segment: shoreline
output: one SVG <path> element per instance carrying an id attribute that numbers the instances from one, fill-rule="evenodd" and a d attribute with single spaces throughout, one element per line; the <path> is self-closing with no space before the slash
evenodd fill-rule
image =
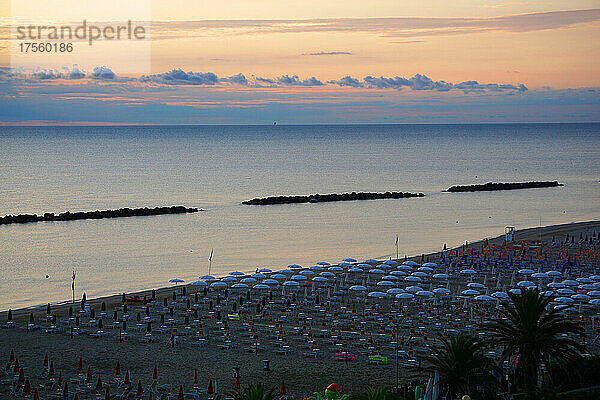
<path id="1" fill-rule="evenodd" d="M 548 225 L 539 227 L 526 228 L 515 231 L 515 242 L 523 241 L 538 240 L 540 237 L 542 241 L 551 239 L 553 235 L 556 236 L 557 241 L 568 233 L 591 229 L 596 229 L 600 230 L 600 220 L 590 220 L 592 221 L 573 222 L 565 224 Z M 170 295 L 173 290 L 183 287 L 189 288 L 190 284 L 186 283 L 181 285 L 165 286 L 157 288 L 148 288 L 136 291 L 125 293 L 128 297 L 137 295 L 141 297 L 145 295 L 149 297 L 154 289 L 157 297 L 163 297 L 166 295 Z M 105 301 L 107 307 L 111 308 L 118 304 L 121 304 L 122 293 L 116 293 L 87 299 L 87 304 L 94 305 L 98 305 Z M 14 320 L 28 316 L 31 311 L 36 316 L 46 312 L 47 303 L 14 309 L 12 311 Z M 421 257 L 426 257 L 434 262 L 440 260 L 442 256 L 442 251 L 426 253 L 406 257 L 407 260 L 419 261 Z M 73 305 L 72 300 L 64 300 L 54 303 L 50 302 L 54 313 L 62 313 L 68 310 L 69 305 Z M 490 245 L 496 245 L 504 241 L 504 234 L 487 239 Z M 480 246 L 486 238 L 477 241 L 468 243 L 468 247 L 475 246 Z M 0 310 L 0 319 L 5 319 L 9 309 Z M 445 251 L 446 253 L 461 249 L 463 245 L 449 248 Z M 81 296 L 75 299 L 75 305 L 79 304 Z M 405 257 L 401 257 L 397 260 L 403 261 Z M 391 260 L 396 260 L 392 256 Z M 281 266 L 282 270 L 286 266 Z M 253 273 L 248 270 L 248 274 Z M 214 276 L 218 279 L 222 277 Z"/>

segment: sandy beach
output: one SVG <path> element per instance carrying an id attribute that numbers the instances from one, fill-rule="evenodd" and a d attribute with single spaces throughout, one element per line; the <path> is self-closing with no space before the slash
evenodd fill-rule
<path id="1" fill-rule="evenodd" d="M 347 394 L 371 386 L 396 385 L 396 371 L 394 327 L 399 327 L 398 336 L 400 387 L 425 378 L 414 370 L 427 346 L 434 344 L 436 335 L 454 330 L 476 331 L 476 324 L 494 313 L 496 302 L 474 302 L 463 292 L 471 282 L 481 285 L 480 295 L 520 287 L 517 269 L 529 267 L 537 272 L 557 269 L 566 278 L 585 278 L 598 273 L 600 220 L 519 230 L 512 243 L 505 243 L 504 235 L 441 252 L 398 260 L 384 264 L 380 261 L 366 263 L 374 267 L 390 267 L 383 278 L 376 272 L 353 275 L 350 271 L 358 262 L 330 275 L 320 287 L 316 280 L 310 285 L 300 279 L 299 287 L 271 285 L 269 290 L 238 290 L 228 286 L 227 290 L 188 285 L 158 288 L 152 301 L 152 289 L 125 295 L 149 302 L 128 301 L 125 310 L 121 295 L 88 300 L 89 309 L 80 310 L 80 298 L 73 306 L 73 316 L 69 317 L 69 304 L 53 305 L 49 316 L 44 308 L 13 310 L 10 323 L 6 312 L 0 313 L 0 351 L 9 369 L 3 369 L 0 390 L 3 399 L 23 398 L 22 389 L 18 391 L 13 383 L 19 376 L 7 359 L 12 349 L 32 386 L 39 389 L 40 399 L 55 398 L 68 382 L 69 400 L 77 392 L 80 399 L 95 398 L 100 393 L 93 389 L 99 376 L 112 393 L 132 397 L 140 380 L 147 399 L 150 392 L 176 395 L 181 384 L 188 398 L 206 398 L 209 379 L 216 380 L 218 394 L 233 390 L 235 383 L 234 368 L 238 367 L 241 385 L 259 381 L 279 389 L 284 381 L 287 394 L 302 398 L 336 381 Z M 445 296 L 403 301 L 390 296 L 380 298 L 367 292 L 401 288 L 403 293 L 411 293 L 410 285 L 418 285 L 422 292 L 445 287 L 449 293 Z M 600 346 L 592 328 L 592 317 L 598 318 L 600 309 L 586 303 L 573 306 L 568 312 L 578 317 L 588 330 L 587 346 Z M 405 279 L 427 263 L 433 266 L 414 282 Z M 51 377 L 43 364 L 46 354 L 55 374 Z M 432 276 L 437 272 L 451 275 L 440 283 Z M 123 383 L 126 370 L 130 373 L 133 389 Z M 478 270 L 476 275 L 462 274 L 466 267 Z M 86 382 L 85 376 L 89 366 L 94 381 Z M 302 271 L 327 271 L 330 265 Z M 369 290 L 355 292 L 352 287 L 365 285 Z M 386 276 L 401 278 L 384 285 Z M 118 361 L 121 371 L 120 377 L 114 373 Z M 345 353 L 352 354 L 352 360 L 343 361 Z M 158 371 L 158 379 L 152 377 L 155 365 Z M 81 357 L 83 372 L 77 369 Z M 35 321 L 29 326 L 30 312 Z M 63 382 L 57 384 L 59 371 Z M 193 383 L 196 371 L 199 383 Z M 315 275 L 306 273 L 309 281 Z M 266 359 L 270 369 L 263 368 Z M 413 265 L 401 264 L 413 260 Z"/>

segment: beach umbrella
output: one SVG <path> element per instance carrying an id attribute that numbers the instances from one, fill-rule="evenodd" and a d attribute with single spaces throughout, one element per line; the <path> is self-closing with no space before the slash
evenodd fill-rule
<path id="1" fill-rule="evenodd" d="M 260 273 L 255 273 L 251 275 L 252 278 L 259 279 L 265 278 L 268 276 L 264 274 L 259 272 Z"/>
<path id="2" fill-rule="evenodd" d="M 204 281 L 200 280 L 196 281 L 195 281 L 190 284 L 190 285 L 197 286 L 205 286 L 208 284 Z"/>
<path id="3" fill-rule="evenodd" d="M 535 273 L 531 275 L 531 278 L 542 279 L 546 279 L 551 277 L 546 273 L 540 272 L 539 273 Z"/>
<path id="4" fill-rule="evenodd" d="M 214 276 L 210 275 L 203 275 L 205 276 L 200 276 L 199 278 L 206 281 L 216 280 L 216 278 Z"/>
<path id="5" fill-rule="evenodd" d="M 421 266 L 416 270 L 428 273 L 430 273 L 434 271 L 433 268 L 425 266 Z"/>
<path id="6" fill-rule="evenodd" d="M 314 282 L 326 282 L 330 281 L 325 277 L 321 276 L 316 276 L 312 278 L 313 283 Z"/>
<path id="7" fill-rule="evenodd" d="M 556 289 L 565 288 L 565 284 L 564 284 L 561 282 L 552 282 L 546 285 L 550 288 Z"/>
<path id="8" fill-rule="evenodd" d="M 395 299 L 400 300 L 409 300 L 414 298 L 414 294 L 410 293 L 400 293 L 395 295 Z"/>
<path id="9" fill-rule="evenodd" d="M 416 271 L 410 274 L 413 276 L 414 276 L 422 278 L 427 276 L 427 274 L 425 272 L 421 271 Z"/>
<path id="10" fill-rule="evenodd" d="M 230 271 L 228 275 L 235 276 L 242 276 L 246 275 L 242 272 L 238 271 L 232 271 L 231 273 Z"/>
<path id="11" fill-rule="evenodd" d="M 474 282 L 467 284 L 467 287 L 475 289 L 485 289 L 486 287 L 486 286 L 480 283 Z"/>
<path id="12" fill-rule="evenodd" d="M 257 284 L 253 286 L 253 289 L 262 290 L 267 290 L 271 288 L 268 285 L 264 284 Z"/>
<path id="13" fill-rule="evenodd" d="M 437 267 L 437 264 L 432 262 L 428 262 L 421 265 L 424 267 L 429 267 L 433 268 Z"/>
<path id="14" fill-rule="evenodd" d="M 353 258 L 346 258 L 344 259 L 343 260 L 343 261 L 352 263 L 357 262 L 357 260 Z"/>
<path id="15" fill-rule="evenodd" d="M 595 288 L 599 288 L 600 290 L 600 282 L 594 282 L 596 283 L 592 284 Z"/>
<path id="16" fill-rule="evenodd" d="M 421 278 L 417 276 L 412 276 L 407 276 L 403 279 L 406 281 L 413 282 L 421 282 L 422 280 Z"/>
<path id="17" fill-rule="evenodd" d="M 290 277 L 290 280 L 295 281 L 303 281 L 307 280 L 307 277 L 304 275 L 294 275 Z"/>
<path id="18" fill-rule="evenodd" d="M 336 275 L 332 272 L 328 271 L 324 271 L 320 273 L 319 272 L 319 276 L 328 277 L 332 277 Z"/>
<path id="19" fill-rule="evenodd" d="M 459 272 L 464 275 L 470 275 L 478 273 L 475 270 L 471 269 L 464 269 Z"/>
<path id="20" fill-rule="evenodd" d="M 558 297 L 554 299 L 555 302 L 560 303 L 573 303 L 575 300 L 569 297 Z"/>
<path id="21" fill-rule="evenodd" d="M 388 274 L 395 276 L 406 276 L 407 274 L 406 272 L 402 271 L 392 271 Z"/>
<path id="22" fill-rule="evenodd" d="M 356 267 L 354 267 L 349 269 L 348 268 L 348 272 L 355 273 L 359 273 L 364 272 L 364 270 L 360 268 Z"/>
<path id="23" fill-rule="evenodd" d="M 592 298 L 588 295 L 584 294 L 575 294 L 570 297 L 573 299 L 579 301 L 587 301 L 591 299 Z"/>
<path id="24" fill-rule="evenodd" d="M 309 267 L 309 270 L 314 271 L 323 271 L 325 270 L 323 266 L 317 265 Z"/>
<path id="25" fill-rule="evenodd" d="M 508 292 L 519 295 L 521 294 L 521 289 L 515 288 L 511 289 Z"/>
<path id="26" fill-rule="evenodd" d="M 447 274 L 443 273 L 437 273 L 439 274 L 434 274 L 433 277 L 435 279 L 448 279 L 451 277 Z"/>
<path id="27" fill-rule="evenodd" d="M 407 271 L 411 271 L 412 269 L 413 268 L 409 265 L 407 265 L 403 264 L 395 267 L 399 270 Z"/>
<path id="28" fill-rule="evenodd" d="M 219 280 L 222 282 L 226 282 L 224 283 L 231 282 L 237 282 L 237 279 L 231 276 L 226 276 L 228 277 L 225 277 Z"/>
<path id="29" fill-rule="evenodd" d="M 517 286 L 522 287 L 530 287 L 537 286 L 536 284 L 530 281 L 519 281 L 517 284 Z"/>
<path id="30" fill-rule="evenodd" d="M 492 297 L 500 299 L 505 299 L 509 298 L 509 295 L 505 292 L 498 291 L 491 294 Z"/>
<path id="31" fill-rule="evenodd" d="M 300 269 L 303 267 L 297 264 L 292 264 L 287 266 L 288 269 Z"/>
<path id="32" fill-rule="evenodd" d="M 393 267 L 393 266 L 383 263 L 384 264 L 380 264 L 375 267 L 376 268 L 378 268 L 384 270 L 392 269 Z"/>
<path id="33" fill-rule="evenodd" d="M 170 283 L 174 283 L 176 284 L 185 282 L 184 281 L 184 280 L 176 278 L 174 279 L 169 280 Z"/>
<path id="34" fill-rule="evenodd" d="M 308 276 L 315 275 L 315 273 L 313 271 L 309 270 L 303 270 L 299 272 L 298 273 L 298 274 Z"/>
<path id="35" fill-rule="evenodd" d="M 397 264 L 397 262 L 393 260 L 388 260 L 384 261 L 384 265 L 385 264 L 393 266 Z"/>
<path id="36" fill-rule="evenodd" d="M 424 290 L 422 287 L 418 286 L 410 286 L 405 289 L 407 292 L 414 293 Z"/>
<path id="37" fill-rule="evenodd" d="M 578 288 L 582 290 L 594 290 L 597 288 L 592 284 L 583 284 L 578 286 Z"/>
<path id="38" fill-rule="evenodd" d="M 471 289 L 466 289 L 468 290 L 464 290 L 460 293 L 463 295 L 470 296 L 480 295 L 481 293 L 479 291 Z"/>
<path id="39" fill-rule="evenodd" d="M 294 281 L 285 281 L 283 284 L 283 286 L 290 287 L 296 287 L 300 285 L 298 282 Z"/>
<path id="40" fill-rule="evenodd" d="M 247 277 L 240 280 L 241 283 L 256 283 L 257 281 L 258 280 L 252 277 Z"/>
<path id="41" fill-rule="evenodd" d="M 590 275 L 592 276 L 588 277 L 594 281 L 600 281 L 600 275 Z"/>
<path id="42" fill-rule="evenodd" d="M 561 276 L 563 274 L 559 271 L 553 270 L 549 271 L 546 272 L 546 273 L 548 276 L 555 277 Z"/>
<path id="43" fill-rule="evenodd" d="M 395 281 L 399 279 L 397 276 L 393 275 L 386 275 L 381 278 L 383 280 L 388 280 Z"/>
<path id="44" fill-rule="evenodd" d="M 451 293 L 452 292 L 448 289 L 443 287 L 439 287 L 434 289 L 433 288 L 433 292 L 438 295 L 447 295 Z"/>
<path id="45" fill-rule="evenodd" d="M 394 284 L 393 282 L 385 280 L 383 280 L 376 283 L 377 286 L 393 286 Z"/>
<path id="46" fill-rule="evenodd" d="M 577 282 L 585 284 L 590 284 L 594 282 L 592 279 L 584 277 L 581 277 L 576 279 Z"/>
<path id="47" fill-rule="evenodd" d="M 553 307 L 553 308 L 557 310 L 564 311 L 576 311 L 575 309 L 571 307 L 567 304 L 560 304 Z"/>
<path id="48" fill-rule="evenodd" d="M 588 303 L 595 306 L 600 306 L 600 299 L 593 299 L 588 302 Z"/>
<path id="49" fill-rule="evenodd" d="M 580 283 L 574 280 L 572 280 L 566 279 L 568 280 L 563 280 L 562 283 L 567 286 L 578 286 L 579 284 Z"/>
<path id="50" fill-rule="evenodd" d="M 387 296 L 387 294 L 383 292 L 378 291 L 368 292 L 367 296 L 373 298 L 386 298 Z"/>
<path id="51" fill-rule="evenodd" d="M 377 263 L 378 261 L 374 259 L 368 259 L 363 262 L 365 263 Z"/>
<path id="52" fill-rule="evenodd" d="M 587 294 L 590 296 L 596 297 L 600 297 L 600 290 L 591 290 L 593 291 L 589 291 Z"/>
<path id="53" fill-rule="evenodd" d="M 331 264 L 327 262 L 321 261 L 322 262 L 318 262 L 315 264 L 322 266 L 330 266 Z"/>
<path id="54" fill-rule="evenodd" d="M 417 262 L 410 260 L 409 261 L 405 261 L 401 264 L 406 265 L 413 266 L 420 265 Z"/>
<path id="55" fill-rule="evenodd" d="M 532 274 L 535 272 L 534 270 L 526 268 L 518 270 L 518 273 L 521 274 L 527 275 Z"/>
<path id="56" fill-rule="evenodd" d="M 368 273 L 373 274 L 385 274 L 385 271 L 381 269 L 375 268 L 371 268 L 373 269 L 368 270 Z"/>
<path id="57" fill-rule="evenodd" d="M 552 292 L 554 291 L 548 290 L 541 293 L 545 296 L 552 296 L 556 293 Z"/>
<path id="58" fill-rule="evenodd" d="M 558 289 L 556 292 L 561 295 L 570 295 L 575 294 L 575 291 L 572 290 L 567 288 L 561 288 L 563 289 Z"/>
<path id="59" fill-rule="evenodd" d="M 275 279 L 266 279 L 261 283 L 265 284 L 270 285 L 278 285 L 279 283 L 280 282 Z"/>
<path id="60" fill-rule="evenodd" d="M 362 263 L 357 265 L 359 268 L 368 269 L 372 268 L 373 267 L 369 264 Z"/>
<path id="61" fill-rule="evenodd" d="M 365 286 L 361 285 L 354 285 L 350 287 L 349 290 L 354 291 L 365 291 L 368 289 Z"/>
<path id="62" fill-rule="evenodd" d="M 227 287 L 227 283 L 220 281 L 216 281 L 218 282 L 214 282 L 209 285 L 211 289 L 212 288 L 215 289 L 219 289 L 226 288 Z"/>
<path id="63" fill-rule="evenodd" d="M 274 273 L 276 274 L 272 274 L 271 277 L 273 279 L 286 279 L 286 275 L 279 273 Z"/>
<path id="64" fill-rule="evenodd" d="M 403 290 L 405 289 L 398 288 L 391 288 L 387 290 L 386 293 L 394 295 L 397 294 L 406 292 Z"/>
<path id="65" fill-rule="evenodd" d="M 231 286 L 232 289 L 247 289 L 248 287 L 248 285 L 244 283 L 236 283 Z"/>
<path id="66" fill-rule="evenodd" d="M 274 272 L 270 269 L 266 268 L 262 268 L 257 271 L 260 273 L 269 273 Z"/>
<path id="67" fill-rule="evenodd" d="M 338 272 L 342 272 L 343 270 L 343 268 L 339 266 L 332 266 L 327 269 L 329 271 Z"/>
<path id="68" fill-rule="evenodd" d="M 343 263 L 339 263 L 338 266 L 343 267 L 350 267 L 353 265 L 347 262 L 341 262 Z M 330 269 L 329 267 L 328 269 Z"/>
<path id="69" fill-rule="evenodd" d="M 278 272 L 281 274 L 290 275 L 291 275 L 295 273 L 295 271 L 291 269 L 285 269 Z"/>
<path id="70" fill-rule="evenodd" d="M 478 301 L 485 302 L 494 301 L 494 298 L 488 295 L 479 295 L 475 297 L 475 300 Z"/>
<path id="71" fill-rule="evenodd" d="M 415 295 L 421 297 L 426 298 L 433 297 L 434 295 L 434 293 L 430 291 L 424 290 L 423 290 L 416 292 Z"/>

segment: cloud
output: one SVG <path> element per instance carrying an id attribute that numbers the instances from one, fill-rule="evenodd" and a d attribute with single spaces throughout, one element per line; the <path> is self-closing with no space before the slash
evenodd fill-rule
<path id="1" fill-rule="evenodd" d="M 343 87 L 346 86 L 353 87 L 357 88 L 364 87 L 363 83 L 359 80 L 355 78 L 348 76 L 346 76 L 338 80 L 332 80 L 328 81 L 328 83 L 341 86 Z"/>
<path id="2" fill-rule="evenodd" d="M 307 53 L 303 53 L 302 56 L 323 56 L 342 55 L 352 55 L 353 53 L 345 51 L 332 51 L 328 52 L 323 52 Z"/>
<path id="3" fill-rule="evenodd" d="M 184 33 L 189 36 L 266 34 L 299 33 L 364 32 L 389 37 L 417 37 L 464 34 L 494 31 L 513 32 L 526 32 L 556 29 L 600 20 L 600 8 L 592 9 L 540 12 L 483 18 L 471 17 L 464 18 L 442 17 L 394 17 L 291 19 L 263 20 L 210 20 L 188 21 L 154 21 L 152 25 L 152 40 L 178 38 Z"/>
<path id="4" fill-rule="evenodd" d="M 223 78 L 219 79 L 223 82 L 226 82 L 240 85 L 247 86 L 248 84 L 248 80 L 243 74 L 239 73 L 238 74 L 225 78 Z"/>
<path id="5" fill-rule="evenodd" d="M 197 85 L 215 85 L 219 83 L 219 78 L 212 72 L 203 73 L 191 72 L 185 72 L 180 69 L 174 69 L 164 73 L 145 75 L 140 76 L 140 81 L 152 83 L 178 85 L 186 84 Z"/>
<path id="6" fill-rule="evenodd" d="M 91 73 L 91 77 L 95 79 L 99 79 L 103 80 L 106 79 L 110 80 L 115 78 L 116 76 L 114 72 L 109 68 L 103 66 L 101 67 L 95 67 L 92 74 Z"/>
<path id="7" fill-rule="evenodd" d="M 274 81 L 280 85 L 289 86 L 320 86 L 325 85 L 321 81 L 314 77 L 309 78 L 301 81 L 297 75 L 291 76 L 286 75 L 282 75 Z"/>

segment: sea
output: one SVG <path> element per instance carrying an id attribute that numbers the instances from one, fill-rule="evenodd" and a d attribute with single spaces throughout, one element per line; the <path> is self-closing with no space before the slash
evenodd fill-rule
<path id="1" fill-rule="evenodd" d="M 283 269 L 290 264 L 309 266 L 322 261 L 334 264 L 348 257 L 386 259 L 396 256 L 396 236 L 400 256 L 413 256 L 502 234 L 506 226 L 522 228 L 600 219 L 600 123 L 578 124 L 377 125 L 28 127 L 0 127 L 0 215 L 182 205 L 205 210 L 194 214 L 0 225 L 0 310 L 67 301 L 72 297 L 72 275 L 75 271 L 75 297 L 93 297 L 172 285 L 171 278 L 191 282 L 208 273 L 221 276 L 233 271 L 251 272 L 258 268 Z M 419 198 L 260 206 L 241 205 L 242 201 L 261 196 L 342 193 L 357 191 L 404 191 L 425 193 Z M 535 180 L 559 180 L 563 187 L 490 192 L 444 193 L 449 186 L 495 182 L 520 182 Z"/>

